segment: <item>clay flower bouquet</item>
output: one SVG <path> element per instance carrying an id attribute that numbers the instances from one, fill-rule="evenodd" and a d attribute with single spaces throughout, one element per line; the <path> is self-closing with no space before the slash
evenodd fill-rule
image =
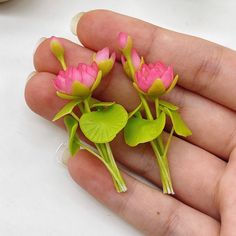
<path id="1" fill-rule="evenodd" d="M 111 175 L 117 192 L 125 192 L 127 189 L 125 182 L 117 166 L 109 143 L 113 140 L 120 131 L 124 129 L 124 137 L 126 144 L 132 147 L 149 142 L 154 152 L 159 169 L 163 188 L 163 193 L 174 194 L 171 178 L 167 155 L 173 133 L 186 137 L 192 134 L 179 115 L 177 106 L 160 99 L 160 96 L 168 93 L 173 89 L 177 82 L 178 76 L 174 76 L 173 68 L 160 62 L 156 62 L 152 64 L 146 64 L 143 58 L 138 55 L 137 51 L 133 48 L 131 37 L 125 33 L 120 33 L 118 39 L 120 49 L 122 53 L 121 59 L 124 70 L 130 79 L 140 98 L 140 104 L 136 109 L 128 114 L 124 107 L 114 102 L 102 102 L 97 100 L 92 97 L 93 91 L 98 87 L 100 82 L 111 70 L 115 62 L 115 53 L 110 54 L 109 49 L 105 48 L 94 54 L 92 64 L 79 63 L 77 67 L 67 67 L 64 57 L 64 49 L 58 38 L 52 36 L 50 46 L 52 52 L 61 64 L 62 69 L 54 80 L 57 95 L 68 102 L 55 116 L 53 121 L 63 118 L 69 137 L 69 150 L 73 157 L 81 147 L 87 150 L 95 156 L 104 164 Z M 163 141 L 162 134 L 166 124 L 167 117 L 169 117 L 173 126 L 166 142 Z M 86 138 L 94 144 L 95 149 L 81 141 L 78 134 L 82 132 Z M 154 106 L 154 112 L 150 108 Z"/>

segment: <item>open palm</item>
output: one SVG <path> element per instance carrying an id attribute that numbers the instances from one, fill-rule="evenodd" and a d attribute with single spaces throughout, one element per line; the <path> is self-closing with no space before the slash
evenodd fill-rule
<path id="1" fill-rule="evenodd" d="M 168 64 L 173 65 L 180 78 L 178 85 L 165 99 L 179 106 L 182 116 L 194 134 L 185 140 L 175 137 L 172 142 L 168 157 L 172 176 L 174 189 L 176 193 L 174 197 L 165 195 L 159 191 L 144 184 L 124 173 L 128 188 L 127 193 L 117 194 L 114 188 L 109 174 L 101 163 L 89 153 L 84 150 L 80 151 L 77 156 L 69 161 L 69 170 L 74 180 L 104 204 L 147 235 L 236 235 L 236 107 L 236 52 L 204 40 L 169 31 L 139 20 L 107 11 L 94 11 L 83 14 L 77 26 L 77 34 L 85 48 L 64 39 L 63 44 L 67 53 L 66 58 L 68 65 L 76 65 L 80 62 L 89 62 L 93 52 L 107 46 L 117 51 L 117 36 L 120 31 L 126 32 L 134 38 L 134 46 L 145 58 L 148 63 L 159 59 Z M 64 105 L 64 101 L 56 96 L 52 80 L 61 67 L 49 50 L 49 40 L 45 40 L 38 48 L 34 56 L 34 62 L 37 73 L 28 82 L 26 88 L 26 100 L 31 109 L 45 118 L 51 120 L 58 110 Z M 156 185 L 160 187 L 160 180 L 153 153 L 148 143 L 132 149 L 125 144 L 121 133 L 112 144 L 113 151 L 117 160 L 133 172 L 147 179 Z M 95 94 L 100 100 L 115 101 L 123 105 L 129 110 L 135 108 L 140 102 L 131 82 L 124 74 L 121 66 L 118 62 L 111 74 L 103 80 Z M 64 127 L 60 120 L 57 124 Z"/>

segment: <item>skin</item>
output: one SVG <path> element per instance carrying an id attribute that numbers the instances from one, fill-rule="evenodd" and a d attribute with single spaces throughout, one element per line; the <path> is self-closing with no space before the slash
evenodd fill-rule
<path id="1" fill-rule="evenodd" d="M 134 45 L 147 62 L 152 62 L 158 59 L 165 63 L 173 65 L 180 78 L 178 85 L 165 99 L 179 106 L 182 116 L 193 132 L 192 136 L 184 140 L 177 137 L 173 139 L 169 152 L 169 159 L 174 188 L 177 195 L 171 196 L 163 195 L 158 189 L 145 184 L 123 172 L 129 190 L 125 193 L 117 194 L 114 188 L 109 174 L 103 165 L 95 158 L 84 150 L 80 151 L 75 158 L 69 160 L 68 169 L 73 179 L 97 199 L 131 224 L 147 235 L 204 235 L 215 235 L 230 236 L 236 235 L 236 144 L 236 52 L 213 43 L 194 37 L 173 32 L 139 20 L 108 11 L 97 10 L 86 13 L 81 18 L 77 28 L 77 35 L 84 48 L 67 40 L 62 39 L 68 65 L 76 65 L 80 62 L 90 63 L 93 52 L 107 46 L 118 52 L 117 36 L 120 31 L 128 32 L 134 40 Z M 34 56 L 34 62 L 37 73 L 28 81 L 25 91 L 26 102 L 32 110 L 50 121 L 57 111 L 66 103 L 56 96 L 53 84 L 53 79 L 60 69 L 60 65 L 50 52 L 48 39 L 38 47 Z M 130 148 L 124 144 L 121 133 L 112 144 L 113 151 L 117 161 L 121 163 L 131 171 L 160 187 L 160 180 L 153 153 L 148 144 Z M 138 105 L 139 100 L 131 82 L 124 75 L 121 65 L 118 61 L 114 69 L 101 83 L 93 96 L 105 101 L 115 101 L 123 105 L 130 111 Z M 55 123 L 63 128 L 62 120 Z"/>

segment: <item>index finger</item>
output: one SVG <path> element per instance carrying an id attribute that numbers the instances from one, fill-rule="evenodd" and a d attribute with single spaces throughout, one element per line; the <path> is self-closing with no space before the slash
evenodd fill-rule
<path id="1" fill-rule="evenodd" d="M 98 50 L 105 46 L 108 46 L 118 51 L 117 37 L 119 32 L 127 32 L 134 40 L 134 47 L 138 49 L 139 53 L 144 56 L 147 62 L 152 62 L 158 59 L 166 63 L 174 66 L 176 72 L 180 77 L 179 84 L 185 88 L 204 96 L 230 108 L 236 111 L 236 100 L 231 98 L 235 96 L 236 90 L 236 56 L 236 52 L 222 46 L 195 37 L 182 34 L 167 30 L 137 19 L 129 17 L 109 11 L 101 10 L 88 12 L 83 14 L 79 21 L 75 25 L 78 37 L 82 43 L 87 47 L 94 50 Z"/>

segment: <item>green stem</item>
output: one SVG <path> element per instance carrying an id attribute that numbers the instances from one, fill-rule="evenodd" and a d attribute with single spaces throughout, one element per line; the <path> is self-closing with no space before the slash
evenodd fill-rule
<path id="1" fill-rule="evenodd" d="M 79 103 L 78 106 L 79 109 L 82 114 L 84 113 L 84 108 L 82 103 Z"/>
<path id="2" fill-rule="evenodd" d="M 159 167 L 160 171 L 160 175 L 163 187 L 163 193 L 171 194 L 175 194 L 174 193 L 172 185 L 171 178 L 169 173 L 169 169 L 168 169 L 164 159 L 160 154 L 160 153 L 156 145 L 155 146 L 155 142 L 151 141 L 151 145 L 156 156 L 157 163 Z"/>
<path id="3" fill-rule="evenodd" d="M 168 168 L 167 168 L 169 172 L 168 161 L 167 156 L 167 152 L 168 152 L 172 137 L 173 137 L 174 130 L 173 126 L 172 128 L 168 138 L 165 148 L 163 156 L 165 163 Z"/>
<path id="4" fill-rule="evenodd" d="M 74 119 L 76 119 L 79 123 L 79 117 L 73 112 L 69 113 L 72 115 Z"/>
<path id="5" fill-rule="evenodd" d="M 171 131 L 168 138 L 165 148 L 163 156 L 165 156 L 163 157 L 167 156 L 167 154 L 171 141 L 171 140 L 173 136 L 174 131 L 174 127 L 172 127 Z"/>
<path id="6" fill-rule="evenodd" d="M 155 106 L 156 114 L 156 118 L 158 118 L 159 114 L 159 100 L 157 97 L 155 100 Z"/>
<path id="7" fill-rule="evenodd" d="M 60 63 L 64 71 L 67 69 L 67 68 L 64 57 L 62 56 L 58 58 L 58 60 Z"/>
<path id="8" fill-rule="evenodd" d="M 84 144 L 80 142 L 79 145 L 92 154 L 98 158 L 106 167 L 110 173 L 114 182 L 115 186 L 117 190 L 117 191 L 122 192 L 126 191 L 128 189 L 126 188 L 121 189 L 117 184 L 120 180 L 117 176 L 113 169 L 110 166 L 103 158 L 90 148 Z"/>
<path id="9" fill-rule="evenodd" d="M 128 64 L 131 74 L 132 80 L 135 81 L 135 71 L 134 67 L 132 63 L 131 57 L 129 54 L 126 58 Z"/>
<path id="10" fill-rule="evenodd" d="M 88 100 L 88 98 L 84 100 L 84 110 L 87 114 L 87 112 L 91 112 Z"/>
<path id="11" fill-rule="evenodd" d="M 119 170 L 116 164 L 112 153 L 110 147 L 109 143 L 97 143 L 95 144 L 103 160 L 103 163 L 106 163 L 106 166 L 110 166 L 108 167 L 113 171 L 109 173 L 111 173 L 112 177 L 115 187 L 118 192 L 125 192 L 127 189 L 125 182 L 122 176 L 121 175 Z"/>
<path id="12" fill-rule="evenodd" d="M 160 135 L 157 139 L 150 142 L 153 150 L 155 154 L 158 166 L 159 166 L 160 172 L 161 181 L 163 186 L 163 192 L 166 193 L 170 194 L 174 194 L 168 165 L 167 158 L 161 155 L 164 154 L 164 146 Z M 153 120 L 153 117 L 148 104 L 146 100 L 142 94 L 139 94 L 141 100 L 148 120 Z"/>
<path id="13" fill-rule="evenodd" d="M 119 170 L 115 162 L 109 143 L 95 143 L 97 149 L 100 155 L 95 155 L 100 157 L 99 158 L 105 165 L 108 169 L 112 177 L 113 181 L 115 187 L 118 192 L 125 192 L 127 189 L 125 182 L 122 176 L 121 175 Z M 91 112 L 89 104 L 88 99 L 86 99 L 83 101 L 84 105 L 84 111 L 86 112 Z"/>
<path id="14" fill-rule="evenodd" d="M 159 146 L 160 146 L 161 153 L 163 156 L 164 150 L 164 146 L 161 135 L 157 137 L 157 141 Z M 157 97 L 155 100 L 155 104 L 156 118 L 158 118 L 159 114 L 159 100 Z"/>
<path id="15" fill-rule="evenodd" d="M 146 100 L 143 95 L 139 93 L 140 98 L 146 113 L 147 119 L 152 120 L 154 119 L 151 112 L 148 104 Z M 162 139 L 161 138 L 161 134 L 158 138 L 157 136 L 157 139 L 156 139 L 160 148 L 161 153 L 163 154 L 164 152 L 164 147 Z"/>
<path id="16" fill-rule="evenodd" d="M 152 120 L 154 119 L 151 112 L 148 104 L 146 100 L 143 95 L 144 94 L 139 93 L 139 96 L 143 105 L 143 107 L 144 107 L 147 118 L 147 119 Z"/>

